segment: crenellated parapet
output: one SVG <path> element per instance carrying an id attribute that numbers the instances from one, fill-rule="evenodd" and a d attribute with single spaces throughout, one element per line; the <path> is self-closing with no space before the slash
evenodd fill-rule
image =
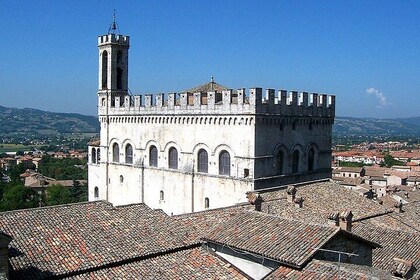
<path id="1" fill-rule="evenodd" d="M 202 114 L 252 114 L 273 115 L 296 116 L 307 117 L 307 116 L 330 117 L 335 117 L 335 96 L 323 94 L 293 91 L 268 89 L 263 92 L 263 88 L 252 88 L 247 91 L 244 88 L 236 90 L 227 90 L 220 92 L 199 92 L 191 93 L 187 92 L 179 93 L 160 94 L 130 95 L 108 95 L 108 101 L 103 97 L 99 99 L 98 110 L 99 115 L 146 115 Z"/>
<path id="2" fill-rule="evenodd" d="M 129 46 L 129 36 L 120 35 L 110 34 L 106 34 L 108 35 L 104 35 L 98 36 L 98 46 L 99 46 L 112 43 L 121 44 Z"/>

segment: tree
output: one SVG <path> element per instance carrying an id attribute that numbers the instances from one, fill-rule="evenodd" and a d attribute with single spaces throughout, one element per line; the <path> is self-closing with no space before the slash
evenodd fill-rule
<path id="1" fill-rule="evenodd" d="M 11 181 L 18 182 L 20 181 L 20 175 L 26 171 L 28 169 L 36 170 L 36 166 L 33 163 L 29 162 L 24 162 L 14 166 L 10 169 L 9 174 Z"/>
<path id="2" fill-rule="evenodd" d="M 79 181 L 74 180 L 73 183 L 73 187 L 70 188 L 70 195 L 72 199 L 72 202 L 79 202 L 88 201 L 88 187 L 87 183 L 81 184 L 80 185 Z"/>
<path id="3" fill-rule="evenodd" d="M 70 191 L 69 188 L 56 184 L 58 185 L 51 185 L 47 187 L 46 194 L 46 204 L 50 206 L 51 205 L 55 205 L 71 203 Z"/>
<path id="4" fill-rule="evenodd" d="M 38 206 L 40 202 L 39 196 L 33 189 L 26 187 L 21 184 L 16 184 L 5 190 L 3 197 L 0 204 L 1 211 L 6 211 L 20 209 L 33 208 Z"/>
<path id="5" fill-rule="evenodd" d="M 405 164 L 405 163 L 394 159 L 390 154 L 386 154 L 384 157 L 384 161 L 381 163 L 381 167 L 385 167 L 383 166 L 390 167 L 395 165 L 404 166 Z"/>
<path id="6" fill-rule="evenodd" d="M 24 151 L 17 151 L 16 154 L 16 156 L 24 156 Z"/>

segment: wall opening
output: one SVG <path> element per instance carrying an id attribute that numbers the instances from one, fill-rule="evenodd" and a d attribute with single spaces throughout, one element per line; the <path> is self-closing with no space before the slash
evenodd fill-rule
<path id="1" fill-rule="evenodd" d="M 102 54 L 102 89 L 107 89 L 107 85 L 108 69 L 108 53 L 105 49 Z"/>

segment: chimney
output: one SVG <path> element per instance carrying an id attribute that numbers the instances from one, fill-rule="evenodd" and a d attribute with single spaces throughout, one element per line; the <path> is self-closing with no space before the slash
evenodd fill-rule
<path id="1" fill-rule="evenodd" d="M 337 212 L 333 212 L 328 215 L 328 225 L 331 227 L 335 227 L 339 226 L 339 213 Z"/>
<path id="2" fill-rule="evenodd" d="M 339 225 L 342 230 L 347 230 L 345 231 L 351 232 L 352 226 L 352 221 L 353 215 L 351 211 L 345 211 L 340 214 Z"/>
<path id="3" fill-rule="evenodd" d="M 402 201 L 401 201 L 394 203 L 395 212 L 398 213 L 402 213 L 403 211 L 403 205 Z"/>
<path id="4" fill-rule="evenodd" d="M 295 207 L 298 208 L 302 208 L 303 206 L 304 199 L 301 197 L 296 197 L 293 202 L 295 203 Z"/>
<path id="5" fill-rule="evenodd" d="M 289 203 L 293 203 L 294 201 L 297 190 L 296 190 L 295 186 L 291 185 L 289 186 L 288 187 L 286 191 L 287 195 L 287 200 Z"/>
<path id="6" fill-rule="evenodd" d="M 12 239 L 12 237 L 0 231 L 0 279 L 9 279 L 9 261 L 8 250 L 8 246 Z"/>
<path id="7" fill-rule="evenodd" d="M 411 275 L 411 271 L 413 267 L 413 263 L 410 261 L 402 259 L 397 258 L 393 258 L 394 264 L 392 269 L 391 272 L 393 276 L 405 279 L 411 278 L 407 276 Z"/>
<path id="8" fill-rule="evenodd" d="M 249 203 L 255 206 L 255 211 L 261 211 L 261 208 L 263 200 L 261 196 L 258 194 L 250 192 L 247 193 L 247 198 Z"/>

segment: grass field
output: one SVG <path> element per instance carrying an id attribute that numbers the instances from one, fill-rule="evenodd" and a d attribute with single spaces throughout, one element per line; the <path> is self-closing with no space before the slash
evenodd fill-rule
<path id="1" fill-rule="evenodd" d="M 34 148 L 38 148 L 41 146 L 37 145 L 31 145 L 13 144 L 0 144 L 0 154 L 3 153 L 10 152 L 25 151 L 29 151 L 33 149 Z"/>

